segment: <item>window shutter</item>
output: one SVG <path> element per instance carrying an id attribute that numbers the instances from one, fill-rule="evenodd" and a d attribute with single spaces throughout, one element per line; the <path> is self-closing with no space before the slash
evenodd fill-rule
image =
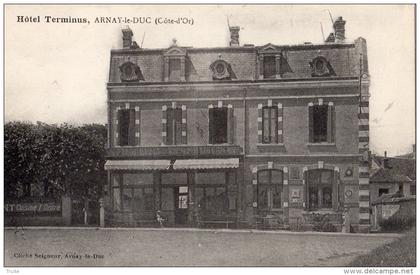
<path id="1" fill-rule="evenodd" d="M 304 178 L 305 182 L 304 191 L 303 193 L 305 205 L 304 209 L 308 209 L 309 207 L 309 184 L 308 180 L 309 176 L 308 177 L 309 171 L 305 171 L 307 172 L 304 172 Z"/>
<path id="2" fill-rule="evenodd" d="M 270 129 L 271 131 L 270 136 L 271 134 L 270 143 L 278 143 L 278 108 L 274 106 L 275 107 L 271 107 L 271 125 Z"/>
<path id="3" fill-rule="evenodd" d="M 329 105 L 328 108 L 328 124 L 327 128 L 328 142 L 331 143 L 335 142 L 335 112 L 334 107 L 333 105 Z"/>
<path id="4" fill-rule="evenodd" d="M 123 119 L 124 119 L 122 110 L 118 110 L 117 113 L 118 124 L 117 127 L 118 128 L 117 131 L 118 134 L 117 145 L 121 146 L 122 144 L 121 142 L 123 126 Z"/>
<path id="5" fill-rule="evenodd" d="M 339 207 L 339 185 L 338 172 L 336 171 L 333 172 L 332 195 L 332 205 L 333 209 L 337 211 Z"/>
<path id="6" fill-rule="evenodd" d="M 313 135 L 313 106 L 310 105 L 308 108 L 308 121 L 309 137 L 309 143 L 313 143 L 314 142 Z"/>
<path id="7" fill-rule="evenodd" d="M 228 130 L 227 128 L 228 134 L 228 143 L 233 144 L 234 142 L 234 112 L 233 107 L 229 106 L 228 110 L 227 119 L 227 124 Z"/>
<path id="8" fill-rule="evenodd" d="M 174 109 L 170 108 L 168 108 L 166 112 L 166 121 L 167 125 L 166 130 L 166 144 L 168 145 L 170 145 L 174 144 Z"/>
<path id="9" fill-rule="evenodd" d="M 137 145 L 136 144 L 135 129 L 135 110 L 133 109 L 129 109 L 128 112 L 128 145 L 133 146 Z"/>
<path id="10" fill-rule="evenodd" d="M 209 144 L 213 144 L 214 142 L 214 130 L 213 119 L 213 115 L 214 111 L 213 108 L 209 108 L 209 132 L 208 130 L 209 138 Z"/>
<path id="11" fill-rule="evenodd" d="M 174 110 L 174 125 L 174 144 L 182 144 L 181 139 L 182 141 L 182 112 L 181 108 L 172 109 Z"/>

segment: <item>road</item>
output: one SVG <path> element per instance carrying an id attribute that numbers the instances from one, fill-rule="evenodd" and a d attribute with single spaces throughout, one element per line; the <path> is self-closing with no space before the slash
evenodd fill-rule
<path id="1" fill-rule="evenodd" d="M 10 229 L 5 229 L 5 266 L 344 266 L 357 256 L 362 255 L 375 248 L 396 239 L 398 235 L 384 234 L 378 235 L 370 234 L 310 233 L 278 232 L 209 230 L 187 229 L 82 229 L 50 229 L 26 229 L 17 231 Z"/>

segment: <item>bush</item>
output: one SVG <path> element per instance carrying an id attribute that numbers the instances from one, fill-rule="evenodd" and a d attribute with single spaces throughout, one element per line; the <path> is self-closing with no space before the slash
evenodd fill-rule
<path id="1" fill-rule="evenodd" d="M 337 231 L 336 228 L 330 221 L 329 215 L 327 214 L 313 213 L 312 215 L 313 229 L 314 231 L 323 232 L 335 232 Z"/>
<path id="2" fill-rule="evenodd" d="M 396 215 L 393 215 L 393 216 L 387 219 L 382 221 L 380 224 L 382 231 L 404 231 L 410 228 L 415 225 L 415 217 L 400 217 Z"/>

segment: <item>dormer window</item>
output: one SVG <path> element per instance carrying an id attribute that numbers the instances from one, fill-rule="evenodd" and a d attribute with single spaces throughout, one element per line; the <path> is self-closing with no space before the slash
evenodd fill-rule
<path id="1" fill-rule="evenodd" d="M 181 64 L 180 59 L 170 59 L 169 62 L 169 81 L 181 81 Z"/>
<path id="2" fill-rule="evenodd" d="M 210 66 L 213 76 L 213 80 L 228 80 L 235 79 L 236 77 L 229 63 L 223 60 L 219 59 L 212 63 Z"/>
<path id="3" fill-rule="evenodd" d="M 263 60 L 264 64 L 264 69 L 263 73 L 264 79 L 275 78 L 276 78 L 276 57 L 274 56 L 264 56 Z"/>
<path id="4" fill-rule="evenodd" d="M 175 44 L 169 48 L 164 54 L 164 81 L 169 82 L 167 81 L 175 82 L 186 81 L 186 69 L 185 71 L 186 54 L 187 54 L 185 49 L 181 48 Z"/>
<path id="5" fill-rule="evenodd" d="M 258 64 L 257 69 L 258 67 L 258 75 L 259 79 L 277 79 L 282 78 L 284 74 L 288 72 L 293 73 L 292 69 L 291 69 L 285 56 L 284 50 L 281 48 L 272 44 L 268 44 L 258 49 L 258 61 L 257 59 Z"/>
<path id="6" fill-rule="evenodd" d="M 124 63 L 119 67 L 120 71 L 120 78 L 122 82 L 137 82 L 141 80 L 144 81 L 144 78 L 141 71 L 139 66 L 129 61 Z"/>
<path id="7" fill-rule="evenodd" d="M 325 58 L 321 56 L 315 58 L 309 63 L 311 68 L 311 76 L 314 77 L 323 77 L 334 76 L 336 75 L 329 61 Z"/>

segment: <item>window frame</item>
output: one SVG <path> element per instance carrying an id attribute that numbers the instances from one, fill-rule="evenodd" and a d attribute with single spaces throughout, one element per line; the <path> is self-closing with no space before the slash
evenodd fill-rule
<path id="1" fill-rule="evenodd" d="M 305 172 L 305 192 L 306 196 L 305 203 L 305 210 L 308 211 L 336 210 L 337 210 L 340 202 L 338 201 L 340 200 L 338 195 L 339 191 L 338 180 L 335 170 L 323 168 L 316 169 L 312 169 Z M 324 205 L 319 207 L 321 203 L 319 202 L 320 198 L 318 196 L 320 189 L 325 189 L 323 188 L 330 187 L 331 191 L 330 193 L 331 207 L 324 207 Z M 317 190 L 317 206 L 313 207 L 311 205 L 311 200 L 310 196 L 311 194 L 310 190 L 313 185 Z M 330 172 L 330 184 L 325 184 L 321 183 L 322 181 L 321 177 L 324 172 Z M 318 173 L 317 178 L 320 179 L 316 182 L 312 181 L 315 177 L 315 175 L 309 175 L 312 173 Z M 324 196 L 324 191 L 322 195 Z"/>
<path id="2" fill-rule="evenodd" d="M 278 118 L 279 110 L 278 106 L 274 105 L 272 106 L 264 106 L 262 109 L 262 144 L 277 144 L 278 142 Z M 267 123 L 268 125 L 268 136 L 265 130 L 266 126 Z M 265 111 L 268 110 L 268 117 L 265 116 Z M 272 129 L 273 127 L 274 125 L 274 130 Z M 268 138 L 268 140 L 265 139 Z"/>
<path id="3" fill-rule="evenodd" d="M 166 111 L 166 144 L 169 145 L 178 145 L 183 144 L 182 131 L 183 127 L 182 124 L 182 113 L 183 111 L 181 107 L 168 107 Z"/>
<path id="4" fill-rule="evenodd" d="M 313 143 L 319 143 L 328 142 L 328 110 L 328 106 L 326 105 L 314 105 L 313 108 Z"/>
<path id="5" fill-rule="evenodd" d="M 334 144 L 336 139 L 336 119 L 335 108 L 333 102 L 329 102 L 328 104 L 323 104 L 321 99 L 319 99 L 319 104 L 316 105 L 311 102 L 308 105 L 308 120 L 309 144 L 317 145 L 324 144 Z M 326 136 L 325 140 L 315 140 L 315 112 L 316 108 L 326 108 Z"/>
<path id="6" fill-rule="evenodd" d="M 263 74 L 263 79 L 276 79 L 277 75 L 277 59 L 276 55 L 270 54 L 264 54 L 263 59 L 263 69 L 262 76 Z M 268 75 L 267 76 L 266 72 L 268 69 L 272 69 L 273 71 Z M 270 64 L 271 62 L 273 63 L 269 65 L 272 67 L 268 67 L 268 59 L 271 59 Z"/>
<path id="7" fill-rule="evenodd" d="M 262 169 L 257 172 L 257 205 L 258 211 L 283 211 L 284 207 L 284 203 L 286 199 L 284 192 L 284 176 L 285 178 L 284 171 L 278 169 Z M 274 207 L 273 199 L 275 190 L 276 188 L 280 188 L 281 192 L 281 199 L 280 208 Z M 265 198 L 267 206 L 266 208 L 261 208 L 260 191 L 262 187 L 267 189 L 267 197 Z M 273 171 L 280 172 L 282 176 L 280 182 L 273 182 Z M 260 174 L 268 171 L 268 182 L 262 182 L 260 179 Z"/>
<path id="8" fill-rule="evenodd" d="M 220 104 L 216 107 L 213 107 L 213 105 L 209 105 L 208 110 L 208 131 L 209 145 L 219 145 L 234 144 L 234 113 L 233 106 L 229 104 L 224 106 Z M 215 110 L 217 113 L 218 109 L 222 109 L 226 111 L 226 133 L 225 138 L 221 141 L 216 142 L 216 129 L 220 130 L 220 126 L 216 125 L 215 120 Z"/>
<path id="9" fill-rule="evenodd" d="M 137 141 L 136 140 L 136 111 L 133 107 L 128 109 L 120 109 L 117 111 L 118 127 L 117 125 L 118 141 L 117 146 L 125 147 L 126 146 L 136 146 Z M 126 113 L 127 113 L 126 117 L 123 117 L 125 112 Z M 127 128 L 125 129 L 122 128 L 126 126 Z M 124 141 L 123 137 L 125 137 Z M 125 141 L 127 142 L 122 142 Z"/>
<path id="10" fill-rule="evenodd" d="M 112 212 L 125 212 L 139 214 L 149 214 L 154 213 L 156 209 L 155 200 L 155 196 L 156 196 L 154 187 L 153 183 L 149 184 L 139 185 L 135 185 L 131 184 L 127 185 L 124 184 L 124 174 L 131 174 L 129 173 L 115 173 L 115 172 L 111 174 L 111 184 L 112 196 L 111 194 L 112 202 Z M 136 211 L 134 205 L 134 190 L 141 190 L 142 195 L 143 199 L 144 209 L 138 209 L 141 211 Z M 152 209 L 146 209 L 146 189 L 151 189 L 153 193 L 149 194 L 152 198 L 153 205 Z M 131 201 L 129 205 L 130 206 L 126 206 L 124 199 L 124 190 L 129 190 L 131 197 Z M 115 206 L 115 202 L 114 193 L 117 188 L 119 192 L 120 209 L 116 210 Z M 115 178 L 118 178 L 118 185 L 113 184 Z"/>

